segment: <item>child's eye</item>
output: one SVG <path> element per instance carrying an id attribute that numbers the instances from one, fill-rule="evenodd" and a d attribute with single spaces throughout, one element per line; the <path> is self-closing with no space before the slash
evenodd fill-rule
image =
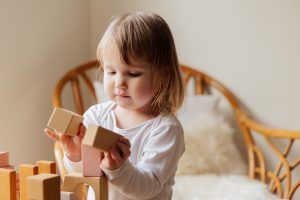
<path id="1" fill-rule="evenodd" d="M 138 72 L 130 72 L 128 73 L 130 77 L 138 77 L 142 75 L 142 73 Z"/>
<path id="2" fill-rule="evenodd" d="M 117 73 L 113 71 L 112 71 L 110 71 L 106 72 L 110 75 L 113 75 Z"/>

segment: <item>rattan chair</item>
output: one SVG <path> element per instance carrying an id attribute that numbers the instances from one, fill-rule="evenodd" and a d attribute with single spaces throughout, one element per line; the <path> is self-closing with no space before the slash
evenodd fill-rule
<path id="1" fill-rule="evenodd" d="M 293 175 L 290 173 L 300 165 L 299 152 L 298 157 L 292 164 L 289 164 L 286 158 L 291 151 L 291 147 L 295 141 L 300 139 L 300 131 L 287 131 L 270 129 L 263 126 L 251 119 L 241 110 L 237 101 L 233 94 L 222 84 L 219 81 L 200 71 L 184 65 L 180 66 L 183 76 L 183 81 L 186 86 L 192 84 L 196 95 L 210 94 L 212 90 L 216 90 L 225 97 L 232 108 L 243 134 L 248 154 L 248 160 L 249 178 L 258 179 L 269 185 L 269 190 L 282 198 L 292 199 L 293 196 L 300 185 L 300 180 L 294 180 L 295 184 L 292 184 Z M 53 99 L 53 107 L 65 107 L 65 105 L 62 101 L 62 93 L 69 83 L 73 95 L 74 105 L 74 111 L 81 114 L 92 104 L 96 103 L 96 94 L 93 85 L 93 80 L 101 75 L 94 76 L 96 75 L 89 76 L 90 71 L 94 70 L 93 75 L 97 69 L 97 61 L 91 61 L 91 62 L 81 65 L 70 70 L 60 79 L 55 88 Z M 262 135 L 267 142 L 268 147 L 264 147 L 274 152 L 277 157 L 279 158 L 280 162 L 274 171 L 267 170 L 266 158 L 268 154 L 264 153 L 263 148 L 259 147 L 256 142 L 255 134 Z M 63 153 L 59 144 L 55 142 L 54 146 L 55 156 L 59 171 L 62 177 L 66 174 L 66 170 L 63 165 L 62 159 L 63 157 Z M 283 152 L 281 152 L 272 141 L 272 138 L 281 138 L 290 141 Z M 87 90 L 93 100 L 87 103 L 85 100 L 86 95 L 84 94 Z M 85 84 L 86 90 L 81 90 Z M 279 173 L 284 169 L 284 173 Z"/>

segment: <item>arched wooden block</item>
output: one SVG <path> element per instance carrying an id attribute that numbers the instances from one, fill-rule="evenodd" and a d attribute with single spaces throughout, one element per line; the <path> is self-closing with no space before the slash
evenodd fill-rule
<path id="1" fill-rule="evenodd" d="M 84 177 L 82 174 L 78 173 L 71 173 L 66 175 L 62 186 L 61 189 L 61 191 L 72 192 L 74 192 L 77 186 L 81 184 L 85 183 L 91 186 L 95 192 L 95 199 L 100 200 L 108 200 L 108 181 L 106 177 L 105 176 L 97 177 Z"/>

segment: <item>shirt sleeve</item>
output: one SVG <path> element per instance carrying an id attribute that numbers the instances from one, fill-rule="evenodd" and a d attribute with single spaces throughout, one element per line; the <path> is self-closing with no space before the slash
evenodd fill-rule
<path id="1" fill-rule="evenodd" d="M 134 199 L 148 199 L 157 195 L 163 188 L 165 184 L 174 184 L 169 182 L 171 176 L 174 176 L 177 168 L 177 164 L 184 151 L 184 145 L 183 130 L 180 124 L 173 123 L 175 124 L 166 124 L 157 128 L 151 134 L 150 138 L 145 146 L 141 160 L 135 165 L 134 165 L 128 161 L 120 168 L 116 170 L 103 170 L 112 184 L 116 186 L 122 195 Z"/>

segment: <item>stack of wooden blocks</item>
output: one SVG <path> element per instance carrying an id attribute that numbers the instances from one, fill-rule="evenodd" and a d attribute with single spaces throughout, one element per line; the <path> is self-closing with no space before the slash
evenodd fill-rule
<path id="1" fill-rule="evenodd" d="M 60 199 L 60 176 L 56 174 L 56 163 L 49 161 L 37 161 L 36 165 L 22 164 L 19 167 L 19 174 L 17 174 L 13 167 L 9 165 L 9 161 L 8 152 L 0 152 L 0 162 L 1 166 L 0 171 L 0 200 L 15 200 L 19 199 L 24 200 L 49 200 Z"/>
<path id="2" fill-rule="evenodd" d="M 108 183 L 107 179 L 102 172 L 100 167 L 101 159 L 101 151 L 108 151 L 116 142 L 119 139 L 120 135 L 103 128 L 96 125 L 88 125 L 82 144 L 83 173 L 70 173 L 65 176 L 62 187 L 60 183 L 60 176 L 56 172 L 56 163 L 49 161 L 37 161 L 36 165 L 23 164 L 19 166 L 19 174 L 17 174 L 13 167 L 9 163 L 9 152 L 0 152 L 0 200 L 78 200 L 78 198 L 75 194 L 76 187 L 81 184 L 88 184 L 93 188 L 96 200 L 108 200 Z M 78 133 L 78 128 L 84 117 L 67 110 L 59 108 L 55 108 L 47 125 L 50 128 L 62 133 L 72 136 L 76 136 Z"/>
<path id="3" fill-rule="evenodd" d="M 82 143 L 82 156 L 83 170 L 82 174 L 80 173 L 70 173 L 66 175 L 63 184 L 61 188 L 62 191 L 74 192 L 75 188 L 80 184 L 85 183 L 91 186 L 95 193 L 95 199 L 100 200 L 108 200 L 108 183 L 107 179 L 104 175 L 100 167 L 101 159 L 101 152 L 105 151 L 109 151 L 109 149 L 115 145 L 120 136 L 120 135 L 96 125 L 89 124 L 86 130 Z M 65 109 L 59 108 L 55 108 L 53 112 L 47 125 L 50 128 L 59 132 L 72 136 L 76 136 L 78 133 L 78 129 L 83 120 L 83 117 L 77 114 Z"/>

